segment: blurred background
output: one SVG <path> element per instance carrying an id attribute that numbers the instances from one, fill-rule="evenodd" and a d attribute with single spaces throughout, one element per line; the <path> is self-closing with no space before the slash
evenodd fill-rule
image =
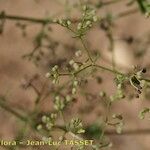
<path id="1" fill-rule="evenodd" d="M 48 70 L 57 63 L 62 70 L 74 56 L 75 51 L 83 48 L 80 42 L 74 38 L 73 39 L 71 33 L 59 25 L 51 24 L 45 27 L 42 24 L 28 21 L 22 21 L 9 17 L 3 20 L 0 16 L 0 28 L 1 32 L 0 39 L 0 93 L 1 101 L 0 112 L 0 123 L 1 127 L 0 132 L 0 139 L 11 139 L 9 140 L 20 138 L 21 134 L 23 139 L 35 139 L 40 137 L 37 133 L 33 131 L 23 122 L 16 118 L 16 114 L 11 110 L 16 110 L 23 115 L 32 116 L 35 109 L 35 103 L 37 99 L 38 91 L 42 92 L 42 99 L 39 103 L 38 107 L 39 117 L 35 118 L 38 120 L 42 114 L 54 111 L 53 110 L 53 102 L 51 94 L 54 89 L 55 89 L 50 81 L 44 77 Z M 150 63 L 150 33 L 149 29 L 150 25 L 150 20 L 143 15 L 140 11 L 136 11 L 138 7 L 137 3 L 130 4 L 131 1 L 127 0 L 119 0 L 121 1 L 111 4 L 105 5 L 101 7 L 97 7 L 97 15 L 101 18 L 111 16 L 117 16 L 113 23 L 112 31 L 114 40 L 114 52 L 116 65 L 120 71 L 127 72 L 131 71 L 134 65 L 147 68 L 147 77 L 149 77 Z M 131 100 L 127 98 L 117 102 L 111 107 L 110 113 L 121 113 L 124 117 L 125 124 L 124 129 L 126 131 L 146 130 L 146 132 L 138 132 L 135 134 L 127 134 L 119 135 L 109 131 L 107 137 L 113 143 L 112 147 L 106 149 L 119 150 L 150 150 L 150 132 L 149 119 L 141 120 L 138 117 L 138 113 L 142 108 L 150 105 L 150 94 L 147 92 L 147 97 L 141 96 L 138 98 L 134 98 Z M 105 71 L 97 73 L 95 77 L 96 78 L 88 77 L 88 83 L 83 86 L 83 93 L 87 96 L 78 96 L 77 101 L 65 110 L 66 121 L 75 116 L 80 117 L 86 126 L 101 122 L 101 118 L 106 112 L 105 106 L 101 100 L 94 96 L 101 91 L 105 91 L 109 95 L 113 94 L 116 88 L 115 84 L 113 82 L 114 76 Z M 0 9 L 1 15 L 6 14 L 4 15 L 20 16 L 44 19 L 45 18 L 71 18 L 75 19 L 80 17 L 81 13 L 78 8 L 79 0 L 0 0 Z M 98 23 L 88 32 L 85 38 L 89 49 L 93 54 L 98 53 L 100 57 L 98 62 L 102 65 L 109 67 L 111 67 L 111 53 L 109 49 L 110 44 L 106 33 L 103 28 L 104 25 Z M 88 1 L 91 5 L 100 4 L 100 2 L 109 2 L 109 0 L 97 1 L 99 0 Z M 25 147 L 17 147 L 18 150 L 23 149 L 47 149 L 49 148 Z M 1 146 L 0 150 L 7 149 L 14 149 L 11 147 L 5 147 Z M 110 127 L 110 131 L 114 131 L 112 127 Z M 129 15 L 125 12 L 130 10 Z M 96 82 L 99 78 L 100 83 Z M 65 150 L 66 148 L 61 148 Z"/>

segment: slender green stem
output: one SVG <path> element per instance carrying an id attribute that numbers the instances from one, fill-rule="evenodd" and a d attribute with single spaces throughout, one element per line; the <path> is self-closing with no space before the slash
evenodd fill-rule
<path id="1" fill-rule="evenodd" d="M 111 58 L 112 63 L 112 67 L 114 71 L 115 69 L 116 64 L 115 61 L 115 57 L 114 44 L 114 40 L 111 27 L 110 25 L 108 29 L 106 32 L 106 34 L 108 38 L 110 45 L 109 50 L 111 51 L 112 55 L 112 60 Z"/>
<path id="2" fill-rule="evenodd" d="M 86 66 L 83 68 L 75 72 L 74 75 L 76 75 L 83 71 L 84 70 L 92 66 L 91 64 L 87 66 Z"/>
<path id="3" fill-rule="evenodd" d="M 146 80 L 144 81 L 150 82 L 150 79 L 144 78 L 140 79 L 142 80 Z"/>
<path id="4" fill-rule="evenodd" d="M 84 42 L 83 37 L 79 37 L 80 40 L 83 46 L 83 47 L 85 50 L 90 61 L 93 63 L 93 59 L 92 58 L 89 50 Z M 68 27 L 68 28 L 72 33 L 76 34 L 76 32 L 72 29 Z"/>
<path id="5" fill-rule="evenodd" d="M 127 76 L 125 74 L 116 70 L 105 67 L 100 65 L 95 64 L 92 64 L 88 65 L 81 69 L 73 73 L 60 73 L 59 75 L 65 76 L 76 75 L 83 71 L 87 69 L 87 68 L 94 67 L 107 71 L 114 74 L 119 74 L 120 75 Z M 148 80 L 148 79 L 147 78 L 147 80 Z"/>
<path id="6" fill-rule="evenodd" d="M 60 114 L 62 118 L 64 124 L 66 124 L 66 121 L 64 115 L 62 111 L 60 111 Z"/>
<path id="7" fill-rule="evenodd" d="M 120 75 L 128 77 L 128 75 L 126 75 L 126 74 L 116 70 L 105 67 L 97 64 L 92 64 L 88 65 L 81 69 L 77 71 L 72 74 L 73 73 L 63 73 L 61 74 L 60 72 L 60 75 L 65 76 L 76 75 L 83 71 L 87 69 L 87 68 L 94 67 L 107 71 L 111 73 Z M 144 81 L 150 82 L 150 79 L 145 78 L 141 78 L 141 80 L 146 80 Z"/>
<path id="8" fill-rule="evenodd" d="M 96 3 L 96 5 L 94 1 L 90 1 L 89 3 L 96 6 L 99 10 L 100 7 L 100 9 L 106 6 L 112 5 L 123 1 L 121 0 L 106 0 L 108 1 L 104 0 L 102 0 L 104 1 L 100 0 Z M 125 1 L 126 0 L 124 0 L 124 1 Z"/>
<path id="9" fill-rule="evenodd" d="M 124 75 L 122 76 L 126 75 L 125 74 L 116 70 L 111 69 L 103 66 L 98 65 L 94 64 L 96 65 L 92 65 L 94 66 L 101 69 L 108 71 L 114 74 Z"/>
<path id="10" fill-rule="evenodd" d="M 54 23 L 51 19 L 40 19 L 32 17 L 17 16 L 13 15 L 6 15 L 5 13 L 1 14 L 3 13 L 0 14 L 0 19 L 17 20 L 15 21 L 26 21 L 30 22 L 35 23 L 45 24 Z"/>
<path id="11" fill-rule="evenodd" d="M 89 50 L 85 44 L 83 39 L 84 38 L 80 37 L 81 42 L 89 58 L 92 63 L 93 61 L 93 60 L 89 51 Z"/>
<path id="12" fill-rule="evenodd" d="M 71 74 L 69 73 L 59 73 L 59 76 L 69 76 Z"/>
<path id="13" fill-rule="evenodd" d="M 101 2 L 103 7 L 104 6 L 110 5 L 115 3 L 122 2 L 122 0 L 111 0 L 107 1 Z"/>

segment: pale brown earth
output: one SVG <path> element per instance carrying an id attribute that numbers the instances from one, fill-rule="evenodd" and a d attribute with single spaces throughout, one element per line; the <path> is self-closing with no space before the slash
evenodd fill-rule
<path id="1" fill-rule="evenodd" d="M 37 94 L 31 89 L 25 90 L 21 88 L 21 84 L 24 80 L 25 75 L 29 78 L 35 74 L 39 72 L 41 81 L 35 85 L 40 88 L 44 82 L 45 78 L 45 73 L 49 70 L 47 60 L 44 60 L 38 68 L 31 62 L 22 59 L 22 55 L 23 55 L 31 51 L 33 48 L 32 40 L 35 35 L 40 29 L 40 25 L 33 24 L 29 24 L 27 28 L 27 37 L 22 38 L 21 30 L 15 27 L 15 21 L 6 21 L 4 29 L 4 33 L 0 37 L 0 95 L 5 95 L 5 97 L 12 108 L 18 108 L 25 112 L 29 112 L 33 110 L 34 106 L 34 100 Z M 64 12 L 62 5 L 54 0 L 34 0 L 0 0 L 0 11 L 4 10 L 8 14 L 41 18 L 47 16 L 52 16 L 58 12 Z M 112 109 L 113 112 L 120 113 L 124 114 L 126 123 L 125 125 L 125 129 L 149 129 L 150 122 L 147 120 L 142 121 L 136 116 L 142 107 L 150 105 L 149 101 L 143 101 L 141 97 L 140 99 L 136 99 L 130 102 L 128 101 L 122 101 L 115 104 Z M 119 37 L 123 35 L 127 35 L 140 36 L 149 31 L 150 23 L 149 19 L 146 19 L 139 13 L 121 19 L 116 22 L 117 25 L 114 29 L 115 36 Z M 110 136 L 110 138 L 114 144 L 112 150 L 150 150 L 150 134 L 140 135 L 120 136 L 118 135 L 114 136 Z M 102 116 L 101 115 L 104 109 L 102 106 L 95 107 L 96 101 L 88 104 L 84 99 L 83 101 L 81 97 L 77 104 L 72 107 L 72 111 L 69 111 L 70 115 L 65 116 L 68 119 L 75 115 L 82 117 L 85 123 L 93 122 L 97 120 L 98 116 Z M 0 108 L 0 139 L 12 139 L 16 134 L 18 130 L 22 125 L 15 117 L 8 113 L 4 110 Z M 106 37 L 105 39 L 103 31 L 102 33 L 97 27 L 88 32 L 87 40 L 90 44 L 90 49 L 99 49 L 107 58 L 107 54 L 105 54 L 107 47 Z M 104 83 L 100 86 L 96 84 L 90 79 L 89 86 L 85 88 L 88 91 L 92 91 L 94 94 L 102 89 L 107 90 L 110 95 L 115 91 L 115 87 L 112 81 L 113 77 L 106 72 L 100 74 L 104 79 Z M 148 52 L 144 59 L 145 60 L 135 60 L 127 56 L 132 56 L 132 48 L 128 49 L 125 46 L 127 57 L 123 57 L 122 52 L 118 52 L 118 57 L 122 57 L 127 68 L 131 68 L 131 64 L 141 64 L 145 66 L 150 64 L 149 59 L 150 53 L 150 49 Z M 70 34 L 60 27 L 56 26 L 53 26 L 54 31 L 52 37 L 66 44 L 74 43 Z M 100 15 L 109 10 L 115 14 L 125 9 L 124 4 L 117 4 L 114 6 L 106 7 L 103 12 L 99 12 Z M 44 111 L 48 111 L 52 109 L 52 105 L 51 98 L 47 98 L 41 105 L 40 109 Z M 59 50 L 59 56 L 65 56 L 67 52 Z M 84 112 L 80 113 L 77 108 L 82 108 Z M 109 66 L 109 63 L 102 62 L 104 65 Z M 78 13 L 74 12 L 72 16 L 76 16 Z M 0 146 L 0 150 L 3 150 L 4 148 Z M 90 107 L 92 103 L 93 103 L 93 108 Z M 117 58 L 119 64 L 120 63 L 119 58 Z M 80 47 L 82 46 L 78 44 Z M 69 56 L 68 51 L 67 54 Z"/>

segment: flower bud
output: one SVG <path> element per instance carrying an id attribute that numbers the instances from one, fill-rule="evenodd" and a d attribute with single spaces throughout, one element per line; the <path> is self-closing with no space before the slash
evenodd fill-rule
<path id="1" fill-rule="evenodd" d="M 71 25 L 71 21 L 69 20 L 67 20 L 67 25 L 70 26 Z"/>
<path id="2" fill-rule="evenodd" d="M 83 7 L 83 11 L 86 11 L 87 10 L 87 6 L 85 4 Z"/>
<path id="3" fill-rule="evenodd" d="M 86 23 L 86 24 L 88 27 L 91 23 L 92 22 L 88 20 Z"/>
<path id="4" fill-rule="evenodd" d="M 106 93 L 102 91 L 99 93 L 100 98 L 101 97 L 105 97 L 106 95 Z"/>
<path id="5" fill-rule="evenodd" d="M 69 61 L 69 64 L 72 65 L 75 63 L 73 59 Z"/>
<path id="6" fill-rule="evenodd" d="M 76 88 L 72 88 L 72 94 L 76 94 Z"/>
<path id="7" fill-rule="evenodd" d="M 79 50 L 75 52 L 75 56 L 78 57 L 80 57 L 82 55 L 82 51 L 80 50 Z"/>
<path id="8" fill-rule="evenodd" d="M 58 67 L 56 64 L 52 69 L 53 72 L 57 71 Z"/>
<path id="9" fill-rule="evenodd" d="M 42 122 L 45 123 L 49 120 L 48 117 L 44 116 L 42 116 Z"/>
<path id="10" fill-rule="evenodd" d="M 97 16 L 93 16 L 93 21 L 96 22 L 97 22 L 98 18 Z"/>
<path id="11" fill-rule="evenodd" d="M 41 130 L 42 129 L 42 125 L 40 124 L 37 126 L 37 130 Z"/>
<path id="12" fill-rule="evenodd" d="M 82 26 L 82 24 L 80 22 L 77 27 L 78 30 L 80 30 Z"/>
<path id="13" fill-rule="evenodd" d="M 45 77 L 48 78 L 50 78 L 51 74 L 49 73 L 50 72 L 46 73 Z"/>
<path id="14" fill-rule="evenodd" d="M 63 20 L 61 19 L 59 19 L 58 22 L 61 26 L 63 24 Z"/>
<path id="15" fill-rule="evenodd" d="M 73 86 L 77 86 L 78 85 L 78 81 L 76 80 L 73 82 Z"/>
<path id="16" fill-rule="evenodd" d="M 74 62 L 73 67 L 76 71 L 79 70 L 79 66 L 76 62 L 75 64 Z"/>
<path id="17" fill-rule="evenodd" d="M 71 96 L 69 95 L 66 96 L 66 101 L 69 102 L 72 100 Z"/>

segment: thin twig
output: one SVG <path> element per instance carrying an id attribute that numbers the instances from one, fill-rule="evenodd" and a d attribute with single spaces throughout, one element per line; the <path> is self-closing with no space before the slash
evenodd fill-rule
<path id="1" fill-rule="evenodd" d="M 80 39 L 83 46 L 91 62 L 93 62 L 93 60 L 89 51 L 84 42 L 83 38 L 81 37 Z"/>
<path id="2" fill-rule="evenodd" d="M 0 19 L 10 20 L 15 21 L 25 21 L 34 23 L 43 24 L 41 25 L 50 24 L 58 24 L 54 21 L 52 20 L 54 19 L 48 18 L 42 19 L 31 17 L 20 16 L 14 15 L 8 15 L 5 13 L 1 13 L 0 15 Z M 119 19 L 123 17 L 125 17 L 132 14 L 136 13 L 140 10 L 137 8 L 135 8 L 130 10 L 124 11 L 119 13 L 114 16 L 114 19 Z M 80 19 L 76 18 L 70 18 L 70 19 L 72 23 L 76 23 L 80 21 Z M 102 18 L 100 21 L 103 20 Z"/>
<path id="3" fill-rule="evenodd" d="M 111 0 L 107 1 L 101 2 L 102 6 L 107 6 L 115 3 L 122 2 L 122 0 Z"/>
<path id="4" fill-rule="evenodd" d="M 26 21 L 34 23 L 46 24 L 51 23 L 55 23 L 50 19 L 40 19 L 32 17 L 19 16 L 15 15 L 6 15 L 4 12 L 2 16 L 2 14 L 0 14 L 0 19 L 5 19 L 19 21 Z"/>

